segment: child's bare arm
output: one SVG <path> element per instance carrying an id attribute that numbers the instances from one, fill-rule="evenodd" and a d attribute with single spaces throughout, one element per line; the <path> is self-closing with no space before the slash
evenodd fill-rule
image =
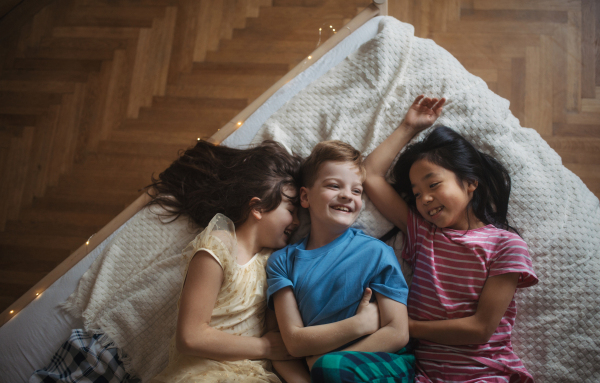
<path id="1" fill-rule="evenodd" d="M 408 343 L 409 335 L 407 307 L 405 305 L 380 294 L 376 292 L 376 295 L 379 306 L 381 322 L 381 328 L 374 333 L 345 349 L 343 351 L 385 352 L 395 352 L 403 347 Z"/>
<path id="2" fill-rule="evenodd" d="M 475 314 L 466 318 L 432 321 L 423 321 L 409 320 L 410 335 L 415 338 L 427 340 L 438 343 L 448 345 L 483 344 L 488 342 L 498 326 L 514 295 L 519 277 L 519 273 L 510 273 L 489 277 L 484 285 Z"/>
<path id="3" fill-rule="evenodd" d="M 371 334 L 379 328 L 379 317 L 377 313 L 377 305 L 368 302 L 372 293 L 370 289 L 366 290 L 355 316 L 346 319 L 338 322 L 322 325 L 304 327 L 294 294 L 290 287 L 285 287 L 273 295 L 277 318 L 282 337 L 291 355 L 300 357 L 327 353 L 365 335 Z"/>
<path id="4" fill-rule="evenodd" d="M 310 383 L 310 375 L 304 363 L 303 359 L 295 359 L 293 360 L 273 360 L 272 363 L 273 367 L 287 383 Z M 278 331 L 278 326 L 276 316 L 274 311 L 267 309 L 266 321 L 267 323 L 267 331 Z"/>
<path id="5" fill-rule="evenodd" d="M 421 95 L 416 98 L 399 127 L 368 156 L 365 162 L 367 173 L 367 178 L 364 184 L 365 191 L 380 212 L 405 233 L 408 216 L 408 207 L 405 202 L 387 182 L 385 176 L 394 159 L 398 153 L 410 140 L 414 135 L 432 125 L 441 113 L 445 99 L 429 99 Z"/>
<path id="6" fill-rule="evenodd" d="M 223 279 L 223 270 L 214 258 L 206 251 L 200 251 L 191 259 L 186 279 L 181 295 L 176 334 L 176 344 L 179 351 L 184 354 L 193 355 L 218 360 L 269 359 L 291 359 L 279 334 L 274 332 L 269 332 L 261 338 L 229 334 L 214 328 L 209 325 L 211 317 Z"/>

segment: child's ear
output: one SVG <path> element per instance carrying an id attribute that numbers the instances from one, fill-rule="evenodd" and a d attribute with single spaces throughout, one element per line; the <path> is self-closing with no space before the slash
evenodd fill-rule
<path id="1" fill-rule="evenodd" d="M 252 207 L 255 205 L 259 202 L 260 202 L 260 198 L 257 197 L 253 197 L 250 202 L 249 204 L 251 208 L 251 215 L 255 217 L 255 219 L 260 220 L 262 219 L 262 211 L 259 209 Z"/>
<path id="2" fill-rule="evenodd" d="M 305 187 L 301 187 L 300 190 L 300 203 L 303 208 L 309 208 L 308 193 L 308 189 Z"/>
<path id="3" fill-rule="evenodd" d="M 476 180 L 474 181 L 472 181 L 468 182 L 467 188 L 467 192 L 470 194 L 474 192 L 478 186 L 478 181 Z"/>

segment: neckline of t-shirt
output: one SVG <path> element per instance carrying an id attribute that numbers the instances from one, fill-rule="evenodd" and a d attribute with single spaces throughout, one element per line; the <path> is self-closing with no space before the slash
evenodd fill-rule
<path id="1" fill-rule="evenodd" d="M 245 263 L 243 264 L 238 263 L 236 258 L 235 261 L 236 265 L 240 268 L 246 268 L 251 264 L 255 262 L 259 255 L 266 251 L 266 248 L 264 248 L 260 250 L 260 251 L 253 255 L 253 257 Z"/>
<path id="2" fill-rule="evenodd" d="M 306 250 L 306 246 L 309 238 L 309 236 L 305 237 L 305 238 L 297 249 L 300 252 L 296 255 L 299 257 L 306 258 L 312 258 L 317 257 L 329 252 L 338 246 L 346 240 L 352 233 L 352 229 L 348 228 L 344 233 L 334 240 L 326 245 L 319 248 L 314 249 L 310 250 Z"/>

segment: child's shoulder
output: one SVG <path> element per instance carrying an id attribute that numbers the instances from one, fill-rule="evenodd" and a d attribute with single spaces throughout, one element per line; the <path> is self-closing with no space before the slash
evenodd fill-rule
<path id="1" fill-rule="evenodd" d="M 472 240 L 474 241 L 478 241 L 491 250 L 498 251 L 509 248 L 521 248 L 527 250 L 527 245 L 524 239 L 514 232 L 499 228 L 492 225 L 488 225 L 482 229 L 473 233 Z"/>
<path id="2" fill-rule="evenodd" d="M 376 238 L 366 234 L 360 229 L 351 228 L 347 230 L 352 230 L 353 236 L 352 241 L 363 246 L 372 248 L 376 249 L 389 250 L 393 250 L 390 246 L 380 240 Z"/>

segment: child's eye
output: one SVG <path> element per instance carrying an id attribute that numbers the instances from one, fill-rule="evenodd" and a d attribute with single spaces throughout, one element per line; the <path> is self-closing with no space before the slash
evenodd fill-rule
<path id="1" fill-rule="evenodd" d="M 437 182 L 432 184 L 431 183 L 430 188 L 433 188 L 439 185 L 441 183 Z"/>
<path id="2" fill-rule="evenodd" d="M 420 196 L 420 193 L 414 193 L 414 196 L 417 200 Z"/>
<path id="3" fill-rule="evenodd" d="M 353 192 L 358 195 L 361 195 L 362 194 L 362 190 L 360 189 L 354 189 L 354 190 Z"/>
<path id="4" fill-rule="evenodd" d="M 329 187 L 333 188 L 337 188 L 336 189 L 340 187 L 336 184 L 330 184 Z"/>

